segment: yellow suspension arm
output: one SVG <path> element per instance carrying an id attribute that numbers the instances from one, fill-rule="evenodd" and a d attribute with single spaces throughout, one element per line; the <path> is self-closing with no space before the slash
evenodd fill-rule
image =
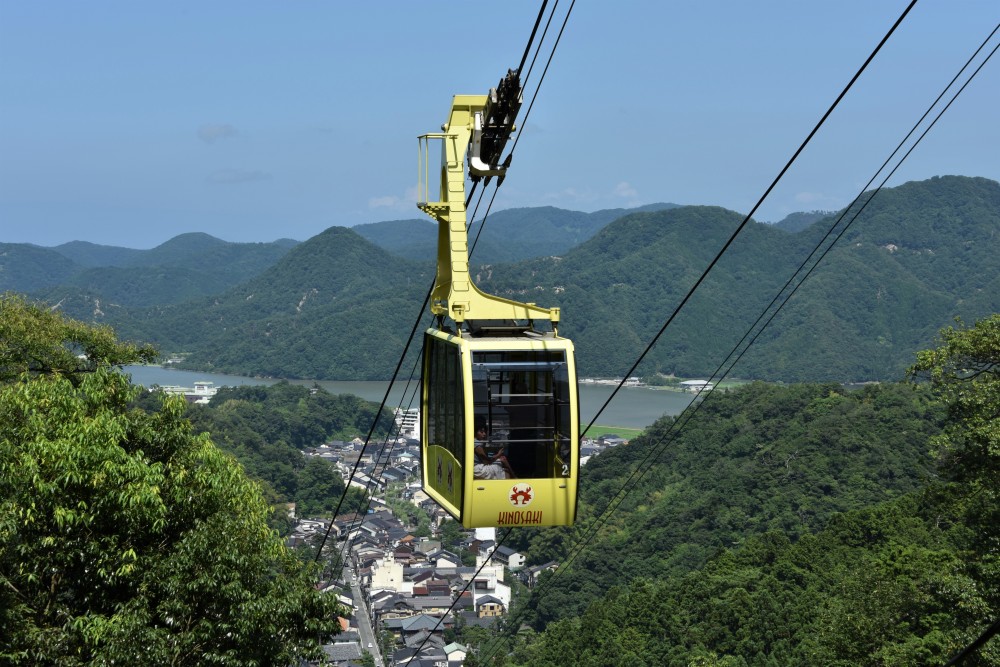
<path id="1" fill-rule="evenodd" d="M 532 303 L 522 303 L 482 292 L 471 280 L 469 269 L 465 181 L 466 156 L 479 120 L 480 127 L 490 99 L 487 95 L 455 95 L 448 120 L 442 127 L 442 132 L 419 136 L 420 154 L 418 208 L 439 222 L 436 281 L 431 296 L 431 310 L 436 315 L 449 317 L 459 324 L 466 320 L 550 320 L 554 330 L 559 322 L 559 308 L 540 308 Z M 430 145 L 435 141 L 441 142 L 440 193 L 437 201 L 430 201 L 428 194 L 430 172 Z M 478 176 L 504 175 L 504 167 L 483 168 L 474 144 L 471 160 Z"/>

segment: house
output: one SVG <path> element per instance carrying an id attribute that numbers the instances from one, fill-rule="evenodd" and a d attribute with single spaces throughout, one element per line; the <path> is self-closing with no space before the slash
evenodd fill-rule
<path id="1" fill-rule="evenodd" d="M 458 642 L 454 642 L 443 647 L 444 651 L 448 657 L 449 662 L 456 662 L 463 663 L 468 652 L 468 648 Z"/>
<path id="2" fill-rule="evenodd" d="M 503 564 L 513 572 L 523 568 L 525 561 L 525 556 L 508 547 L 500 546 L 493 551 L 493 559 Z"/>
<path id="3" fill-rule="evenodd" d="M 358 642 L 337 642 L 333 644 L 326 644 L 321 647 L 324 659 L 321 664 L 327 665 L 346 666 L 352 662 L 360 660 L 362 654 L 362 650 Z"/>
<path id="4" fill-rule="evenodd" d="M 505 611 L 505 606 L 502 600 L 490 595 L 486 595 L 476 599 L 475 604 L 475 611 L 480 618 L 495 617 L 503 615 Z"/>
<path id="5" fill-rule="evenodd" d="M 432 553 L 428 554 L 428 560 L 435 564 L 435 567 L 448 567 L 455 568 L 461 566 L 462 562 L 458 556 L 446 550 L 440 550 Z"/>
<path id="6" fill-rule="evenodd" d="M 530 567 L 523 570 L 520 574 L 522 580 L 530 587 L 534 587 L 537 583 L 540 575 L 544 572 L 550 572 L 555 571 L 558 567 L 557 561 L 550 561 L 544 564 Z"/>
<path id="7" fill-rule="evenodd" d="M 440 540 L 435 540 L 428 538 L 424 538 L 416 543 L 416 549 L 417 551 L 426 555 L 432 553 L 441 549 L 441 544 Z"/>
<path id="8" fill-rule="evenodd" d="M 409 471 L 403 469 L 398 467 L 389 467 L 382 471 L 381 477 L 388 482 L 404 482 L 410 475 Z"/>

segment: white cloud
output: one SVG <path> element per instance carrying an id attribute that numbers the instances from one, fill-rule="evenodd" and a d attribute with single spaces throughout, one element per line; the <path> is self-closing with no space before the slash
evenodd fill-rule
<path id="1" fill-rule="evenodd" d="M 794 200 L 799 203 L 804 204 L 810 204 L 828 199 L 827 197 L 821 193 L 803 192 L 795 194 Z"/>
<path id="2" fill-rule="evenodd" d="M 402 196 L 396 195 L 387 195 L 368 198 L 368 209 L 389 209 L 395 211 L 401 211 L 408 212 L 415 211 L 415 205 L 417 201 L 417 194 L 418 188 L 414 186 L 405 190 Z"/>
<path id="3" fill-rule="evenodd" d="M 380 208 L 396 208 L 399 204 L 399 200 L 397 197 L 389 195 L 390 196 L 374 197 L 369 199 L 368 206 L 373 209 Z"/>
<path id="4" fill-rule="evenodd" d="M 198 135 L 200 139 L 207 143 L 213 143 L 219 139 L 235 137 L 239 134 L 236 129 L 230 124 L 204 124 L 198 130 Z"/>
<path id="5" fill-rule="evenodd" d="M 271 178 L 271 174 L 257 170 L 225 169 L 221 169 L 210 174 L 207 179 L 210 183 L 217 184 L 233 184 L 268 180 Z"/>
<path id="6" fill-rule="evenodd" d="M 629 199 L 635 198 L 638 194 L 635 188 L 628 183 L 623 181 L 617 184 L 614 189 L 614 194 L 617 196 Z"/>

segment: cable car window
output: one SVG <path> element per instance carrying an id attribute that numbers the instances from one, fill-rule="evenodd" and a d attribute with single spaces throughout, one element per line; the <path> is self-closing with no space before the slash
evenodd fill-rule
<path id="1" fill-rule="evenodd" d="M 487 434 L 485 449 L 490 457 L 504 456 L 515 478 L 539 478 L 568 477 L 571 472 L 571 415 L 569 375 L 565 351 L 520 351 L 474 351 L 472 358 L 473 403 L 475 429 L 486 426 Z"/>
<path id="2" fill-rule="evenodd" d="M 464 417 L 463 377 L 459 348 L 428 335 L 425 340 L 425 354 L 427 358 L 428 383 L 427 388 L 427 424 L 428 444 L 442 446 L 448 449 L 458 462 L 463 460 L 465 438 Z"/>

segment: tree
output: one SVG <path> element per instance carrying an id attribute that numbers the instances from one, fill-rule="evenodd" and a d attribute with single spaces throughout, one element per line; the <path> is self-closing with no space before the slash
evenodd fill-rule
<path id="1" fill-rule="evenodd" d="M 919 353 L 917 363 L 910 369 L 911 375 L 929 377 L 933 387 L 947 406 L 949 422 L 944 432 L 934 440 L 939 445 L 946 471 L 956 480 L 967 482 L 996 500 L 1000 475 L 1000 313 L 979 321 L 970 329 L 958 321 L 958 327 L 950 327 L 941 331 L 940 344 L 937 348 Z"/>
<path id="2" fill-rule="evenodd" d="M 961 322 L 942 331 L 938 348 L 918 353 L 918 362 L 910 369 L 911 375 L 929 377 L 932 386 L 947 407 L 949 420 L 943 432 L 934 440 L 940 452 L 943 473 L 957 483 L 956 504 L 962 508 L 965 523 L 970 530 L 969 548 L 977 558 L 975 565 L 981 591 L 994 609 L 1000 608 L 1000 487 L 1000 351 L 1000 313 L 976 322 L 970 329 Z M 979 627 L 986 627 L 997 617 L 982 613 Z M 1000 650 L 987 646 L 982 652 L 994 651 L 994 660 L 1000 662 Z"/>
<path id="3" fill-rule="evenodd" d="M 286 664 L 318 650 L 317 638 L 335 631 L 336 602 L 313 589 L 311 569 L 296 558 L 266 524 L 271 509 L 234 459 L 218 450 L 206 435 L 194 435 L 179 399 L 165 399 L 158 411 L 148 412 L 131 407 L 139 390 L 111 366 L 150 359 L 151 349 L 114 342 L 108 330 L 94 330 L 6 295 L 0 299 L 0 331 L 3 335 L 0 386 L 0 661 L 16 664 L 200 664 L 216 662 L 235 665 Z M 80 348 L 87 359 L 73 362 Z"/>
<path id="4" fill-rule="evenodd" d="M 158 357 L 153 346 L 119 342 L 111 328 L 94 326 L 61 317 L 58 313 L 28 303 L 18 295 L 6 293 L 0 296 L 0 382 L 11 382 L 24 373 L 37 374 L 59 374 L 78 382 L 86 373 L 101 367 L 119 366 L 131 363 L 149 363 Z"/>

